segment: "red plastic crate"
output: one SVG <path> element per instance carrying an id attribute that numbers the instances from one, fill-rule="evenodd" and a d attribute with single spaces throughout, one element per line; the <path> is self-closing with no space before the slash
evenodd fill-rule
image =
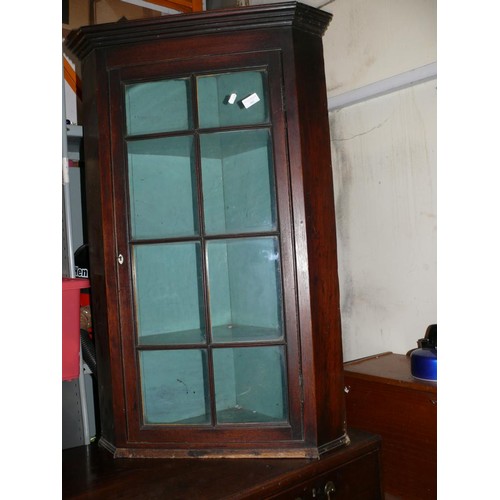
<path id="1" fill-rule="evenodd" d="M 79 377 L 80 369 L 80 290 L 91 287 L 89 279 L 73 278 L 64 278 L 63 276 L 62 281 L 62 374 L 63 381 L 72 380 Z"/>

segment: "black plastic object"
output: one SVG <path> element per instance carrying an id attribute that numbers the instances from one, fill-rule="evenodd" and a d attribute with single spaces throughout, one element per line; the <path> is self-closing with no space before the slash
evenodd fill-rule
<path id="1" fill-rule="evenodd" d="M 97 367 L 95 350 L 95 346 L 87 330 L 80 329 L 80 334 L 82 353 L 82 357 L 85 362 L 88 366 L 94 375 L 97 375 Z"/>
<path id="2" fill-rule="evenodd" d="M 88 244 L 83 244 L 75 251 L 74 256 L 75 273 L 75 277 L 84 278 L 90 278 L 89 259 L 89 253 Z"/>

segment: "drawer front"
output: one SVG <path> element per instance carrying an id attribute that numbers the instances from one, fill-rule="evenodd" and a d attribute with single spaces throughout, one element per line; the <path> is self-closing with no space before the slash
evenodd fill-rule
<path id="1" fill-rule="evenodd" d="M 329 499 L 334 500 L 378 500 L 383 498 L 381 491 L 379 460 L 378 452 L 372 452 L 325 473 L 315 476 L 310 479 L 271 498 L 283 500 Z"/>

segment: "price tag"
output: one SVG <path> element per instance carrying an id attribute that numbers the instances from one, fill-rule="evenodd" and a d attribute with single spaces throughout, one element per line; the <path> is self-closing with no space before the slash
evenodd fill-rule
<path id="1" fill-rule="evenodd" d="M 247 109 L 255 104 L 260 101 L 260 99 L 256 93 L 253 93 L 241 101 L 244 107 L 247 108 Z"/>

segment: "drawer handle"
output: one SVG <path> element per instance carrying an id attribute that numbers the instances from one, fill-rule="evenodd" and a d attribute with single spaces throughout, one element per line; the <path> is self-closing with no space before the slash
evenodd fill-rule
<path id="1" fill-rule="evenodd" d="M 335 493 L 335 486 L 333 482 L 334 481 L 328 481 L 325 485 L 324 489 L 324 493 L 325 493 L 328 500 L 330 500 L 330 498 L 333 498 L 333 494 Z M 332 496 L 329 495 L 332 494 Z"/>

